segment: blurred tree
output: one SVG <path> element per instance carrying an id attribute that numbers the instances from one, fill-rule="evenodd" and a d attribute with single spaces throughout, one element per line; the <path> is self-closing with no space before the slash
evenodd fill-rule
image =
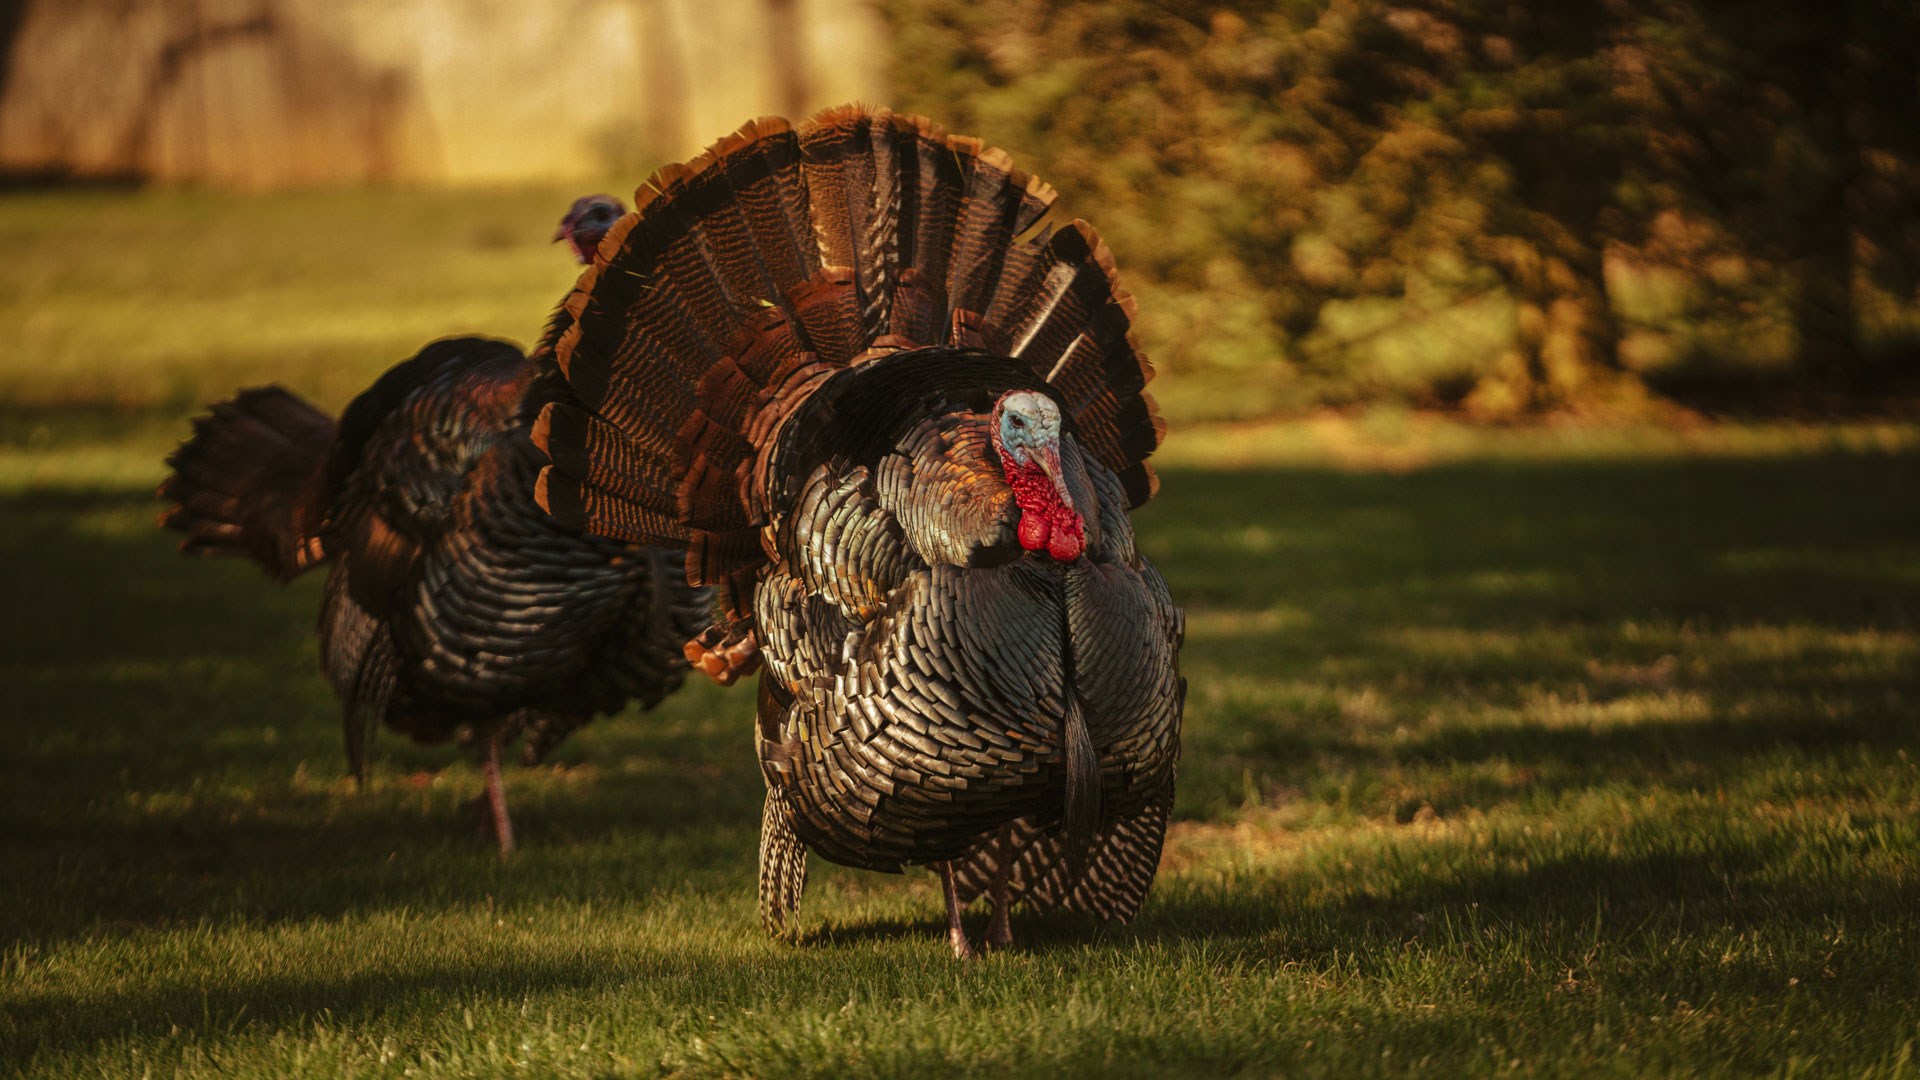
<path id="1" fill-rule="evenodd" d="M 1653 83 L 1662 109 L 1654 119 L 1669 135 L 1662 143 L 1681 203 L 1724 224 L 1756 259 L 1776 263 L 1795 276 L 1790 305 L 1798 376 L 1817 387 L 1854 392 L 1870 390 L 1885 372 L 1862 342 L 1859 308 L 1863 247 L 1873 253 L 1865 269 L 1911 302 L 1916 251 L 1910 224 L 1920 191 L 1914 163 L 1920 159 L 1920 93 L 1914 80 L 1920 45 L 1920 7 L 1876 0 L 1843 0 L 1814 9 L 1777 0 L 1742 5 L 1664 3 L 1648 22 L 1665 48 Z"/>
<path id="2" fill-rule="evenodd" d="M 1881 322 L 1913 325 L 1915 262 L 1912 183 L 1915 13 L 1877 0 L 1841 0 L 1840 9 L 1803 10 L 1783 0 L 1740 6 L 1669 0 L 1619 0 L 1547 9 L 1494 0 L 1065 3 L 1058 0 L 884 0 L 896 33 L 894 78 L 904 104 L 1001 143 L 1061 188 L 1068 207 L 1093 214 L 1152 308 L 1142 327 L 1158 360 L 1182 373 L 1175 412 L 1215 414 L 1380 399 L 1452 406 L 1495 417 L 1540 410 L 1641 408 L 1645 379 L 1692 367 L 1745 377 L 1786 351 L 1793 371 L 1863 387 L 1855 269 L 1870 255 Z M 1773 326 L 1792 326 L 1798 347 L 1773 348 Z M 1900 227 L 1862 229 L 1874 213 Z"/>
<path id="3" fill-rule="evenodd" d="M 804 42 L 806 28 L 801 17 L 798 0 L 763 0 L 769 66 L 772 72 L 777 111 L 783 114 L 794 115 L 803 112 L 810 95 L 803 57 L 806 50 L 796 47 L 796 42 Z"/>

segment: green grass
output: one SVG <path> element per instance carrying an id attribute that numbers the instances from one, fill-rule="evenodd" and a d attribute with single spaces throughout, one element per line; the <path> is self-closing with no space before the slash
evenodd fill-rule
<path id="1" fill-rule="evenodd" d="M 310 640 L 317 581 L 278 590 L 240 564 L 181 561 L 151 524 L 158 461 L 196 398 L 276 376 L 335 404 L 416 340 L 471 328 L 528 339 L 569 273 L 545 239 L 548 197 L 478 196 L 304 196 L 232 203 L 181 194 L 0 199 L 13 257 L 0 274 L 37 283 L 49 321 L 0 353 L 0 596 L 0 733 L 0 1070 L 79 1076 L 793 1075 L 1545 1074 L 1913 1074 L 1920 1069 L 1920 723 L 1920 435 L 1906 427 L 1474 431 L 1403 414 L 1176 432 L 1140 537 L 1189 611 L 1187 738 L 1177 816 L 1157 891 L 1134 926 L 1104 929 L 1070 917 L 1016 919 L 1022 950 L 964 966 L 947 956 L 934 881 L 816 867 L 800 946 L 767 941 L 752 916 L 760 784 L 750 748 L 751 691 L 693 687 L 656 712 L 600 722 L 567 743 L 555 765 L 510 774 L 522 854 L 501 866 L 461 805 L 480 785 L 460 753 L 386 738 L 368 791 L 344 781 L 335 713 Z M 77 211 L 131 228 L 115 281 L 165 295 L 126 313 L 36 221 Z M 285 218 L 283 231 L 327 249 L 283 274 L 268 305 L 222 291 L 260 252 L 226 249 L 247 222 Z M 149 320 L 148 343 L 121 360 L 97 350 Z M 450 278 L 396 290 L 405 255 Z M 386 231 L 418 217 L 418 241 L 395 246 Z M 510 238 L 453 256 L 462 235 Z M 0 298 L 17 326 L 37 305 Z M 282 307 L 299 335 L 267 326 Z"/>
<path id="2" fill-rule="evenodd" d="M 9 329 L 0 370 L 0 400 L 19 410 L 102 411 L 185 410 L 240 383 L 274 379 L 332 406 L 344 403 L 374 375 L 432 338 L 455 332 L 486 333 L 530 344 L 577 267 L 548 239 L 574 192 L 481 193 L 319 192 L 241 199 L 194 192 L 156 191 L 133 193 L 40 193 L 0 199 L 0 318 Z"/>

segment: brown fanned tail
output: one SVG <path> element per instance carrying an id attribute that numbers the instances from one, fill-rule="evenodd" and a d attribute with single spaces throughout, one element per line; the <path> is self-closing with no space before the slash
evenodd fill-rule
<path id="1" fill-rule="evenodd" d="M 194 434 L 166 459 L 171 471 L 156 493 L 171 504 L 159 515 L 160 525 L 186 534 L 179 547 L 186 554 L 240 556 L 252 559 L 277 581 L 288 581 L 326 558 L 319 535 L 323 510 L 312 490 L 335 434 L 335 421 L 283 388 L 271 386 L 244 390 L 194 421 Z"/>
<path id="2" fill-rule="evenodd" d="M 661 169 L 636 194 L 636 208 L 608 234 L 606 262 L 587 268 L 542 345 L 569 385 L 544 405 L 534 435 L 552 461 L 540 477 L 539 500 L 553 515 L 590 532 L 687 550 L 690 581 L 740 586 L 764 558 L 755 534 L 780 499 L 765 489 L 767 453 L 781 422 L 835 371 L 905 349 L 936 345 L 980 348 L 1017 359 L 1051 384 L 1081 443 L 1119 475 L 1134 506 L 1155 491 L 1148 458 L 1165 432 L 1145 387 L 1153 371 L 1132 340 L 1133 299 L 1119 287 L 1111 255 L 1090 225 L 1077 220 L 1057 230 L 1041 226 L 1056 193 L 1005 155 L 919 117 L 847 105 L 795 126 L 773 117 L 749 122 L 689 163 Z"/>

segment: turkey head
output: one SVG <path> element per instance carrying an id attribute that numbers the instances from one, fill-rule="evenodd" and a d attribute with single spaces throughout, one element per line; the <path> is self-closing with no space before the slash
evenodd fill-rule
<path id="1" fill-rule="evenodd" d="M 1002 395 L 995 403 L 991 421 L 993 444 L 1021 512 L 1017 533 L 1021 546 L 1028 551 L 1046 550 L 1057 561 L 1070 562 L 1085 550 L 1085 525 L 1064 480 L 1060 455 L 1060 415 L 1058 406 L 1047 396 L 1033 391 L 1017 390 Z"/>
<path id="2" fill-rule="evenodd" d="M 567 241 L 581 265 L 590 265 L 603 237 L 626 212 L 624 203 L 609 195 L 598 194 L 581 197 L 575 201 L 561 221 L 553 237 L 553 242 Z"/>

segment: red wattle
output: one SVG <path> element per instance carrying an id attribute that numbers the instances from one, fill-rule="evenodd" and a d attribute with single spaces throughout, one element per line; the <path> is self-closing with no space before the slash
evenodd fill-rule
<path id="1" fill-rule="evenodd" d="M 1018 539 L 1023 549 L 1029 551 L 1045 551 L 1057 561 L 1071 561 L 1079 557 L 1085 550 L 1084 523 L 1080 515 L 1061 500 L 1048 476 L 1039 468 L 1009 467 L 1005 473 L 1021 513 L 1017 529 Z"/>
<path id="2" fill-rule="evenodd" d="M 1032 512 L 1023 508 L 1017 531 L 1019 541 L 1023 549 L 1030 551 L 1048 549 L 1051 530 L 1048 517 L 1042 513 Z"/>
<path id="3" fill-rule="evenodd" d="M 1058 561 L 1066 562 L 1078 558 L 1085 548 L 1084 530 L 1079 516 L 1061 507 L 1056 510 L 1056 518 L 1050 529 L 1047 547 L 1049 554 Z"/>

